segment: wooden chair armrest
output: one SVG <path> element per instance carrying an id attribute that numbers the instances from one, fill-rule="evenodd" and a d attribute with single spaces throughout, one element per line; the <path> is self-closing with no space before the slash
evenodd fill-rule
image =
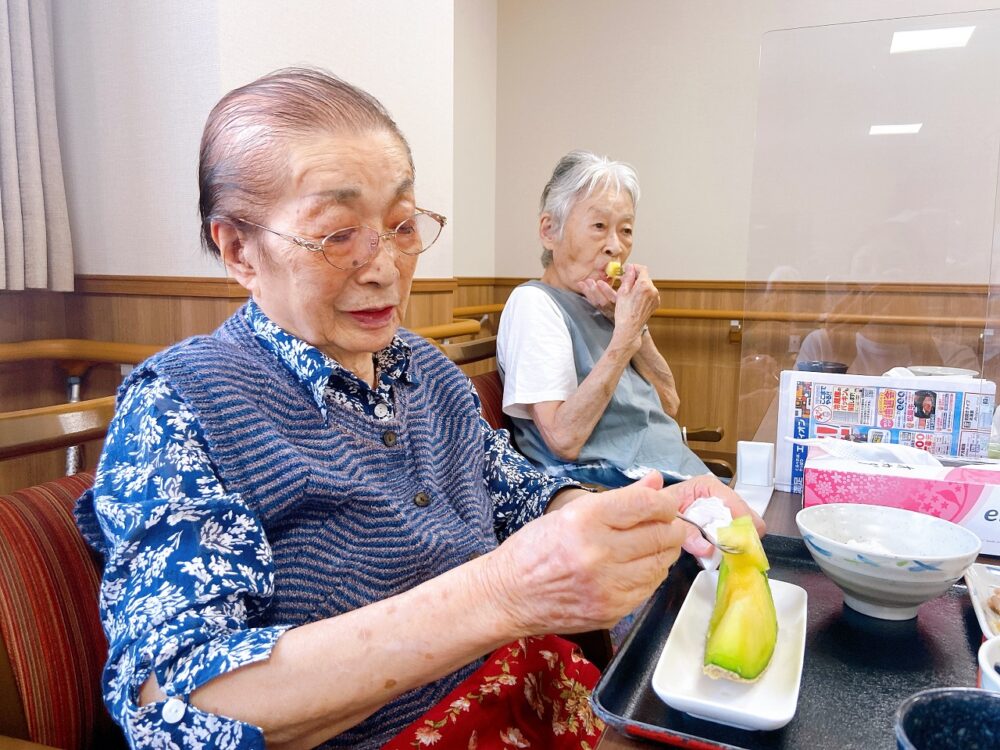
<path id="1" fill-rule="evenodd" d="M 496 356 L 496 335 L 462 342 L 442 343 L 441 348 L 445 355 L 457 365 L 461 365 L 488 359 Z"/>
<path id="2" fill-rule="evenodd" d="M 66 447 L 102 438 L 114 413 L 115 396 L 109 396 L 100 398 L 71 403 L 0 413 L 0 460 Z"/>
<path id="3" fill-rule="evenodd" d="M 0 735 L 0 750 L 59 750 L 50 746 Z"/>
<path id="4" fill-rule="evenodd" d="M 712 474 L 721 479 L 732 479 L 735 475 L 735 469 L 731 463 L 723 459 L 709 458 L 702 458 L 701 460 L 712 473 Z"/>
<path id="5" fill-rule="evenodd" d="M 724 428 L 720 426 L 714 427 L 702 426 L 704 427 L 688 428 L 686 427 L 682 428 L 685 443 L 690 441 L 705 442 L 720 442 L 723 438 L 725 433 Z"/>

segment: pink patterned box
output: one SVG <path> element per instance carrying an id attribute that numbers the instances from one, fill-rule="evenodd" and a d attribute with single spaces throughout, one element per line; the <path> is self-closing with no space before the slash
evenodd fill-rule
<path id="1" fill-rule="evenodd" d="M 960 524 L 977 534 L 982 541 L 982 554 L 1000 555 L 1000 466 L 993 464 L 971 464 L 960 466 L 916 466 L 842 459 L 827 455 L 814 456 L 811 449 L 804 466 L 803 507 L 826 503 L 865 503 L 889 506 L 926 513 Z"/>

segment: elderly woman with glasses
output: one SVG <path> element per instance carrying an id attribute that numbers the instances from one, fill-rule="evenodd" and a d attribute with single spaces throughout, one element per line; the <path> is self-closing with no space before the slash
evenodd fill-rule
<path id="1" fill-rule="evenodd" d="M 542 194 L 539 229 L 542 248 L 543 275 L 516 288 L 506 303 L 498 331 L 497 360 L 504 381 L 503 410 L 512 417 L 517 448 L 549 474 L 610 487 L 621 487 L 656 469 L 671 483 L 709 471 L 686 445 L 674 417 L 680 404 L 671 370 L 649 335 L 647 322 L 659 304 L 659 295 L 644 265 L 625 263 L 631 255 L 639 184 L 632 166 L 584 151 L 572 151 L 560 160 Z M 613 287 L 620 271 L 620 287 Z"/>
<path id="2" fill-rule="evenodd" d="M 537 472 L 482 420 L 470 381 L 431 344 L 401 328 L 417 257 L 436 241 L 446 219 L 416 203 L 412 156 L 403 135 L 383 107 L 368 94 L 319 70 L 291 69 L 275 72 L 226 95 L 208 116 L 200 152 L 200 205 L 206 241 L 251 299 L 216 331 L 175 345 L 140 365 L 124 382 L 95 483 L 77 505 L 81 529 L 106 557 L 100 604 L 110 650 L 103 681 L 107 704 L 133 747 L 412 747 L 522 746 L 530 735 L 536 747 L 592 747 L 601 727 L 585 699 L 597 672 L 551 632 L 576 632 L 609 625 L 655 589 L 692 531 L 672 519 L 677 506 L 692 502 L 705 489 L 663 490 L 656 475 L 605 497 Z"/>

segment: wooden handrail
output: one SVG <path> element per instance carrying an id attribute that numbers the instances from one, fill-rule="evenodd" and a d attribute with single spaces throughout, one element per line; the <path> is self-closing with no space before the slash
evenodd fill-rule
<path id="1" fill-rule="evenodd" d="M 705 310 L 681 308 L 657 308 L 651 317 L 659 318 L 712 320 L 727 320 L 818 323 L 823 324 L 877 324 L 893 326 L 933 326 L 967 328 L 983 328 L 995 326 L 1000 322 L 980 317 L 934 317 L 829 313 L 805 313 L 741 310 Z M 455 318 L 477 318 L 483 315 L 501 313 L 504 307 L 503 303 L 457 307 L 452 310 Z"/>
<path id="2" fill-rule="evenodd" d="M 424 326 L 410 329 L 415 333 L 429 339 L 439 340 L 457 336 L 470 335 L 474 335 L 480 332 L 481 328 L 480 324 L 474 320 L 457 320 L 450 323 Z"/>
<path id="3" fill-rule="evenodd" d="M 67 339 L 49 339 L 27 340 L 0 344 L 0 363 L 47 359 L 71 363 L 93 364 L 97 363 L 138 364 L 164 348 L 166 346 L 65 338 Z M 456 320 L 450 323 L 426 326 L 413 329 L 418 334 L 430 339 L 441 339 L 456 336 L 473 335 L 481 331 L 478 322 L 470 320 Z"/>
<path id="4" fill-rule="evenodd" d="M 658 308 L 652 317 L 682 319 L 739 320 L 750 321 L 795 322 L 826 324 L 853 324 L 857 325 L 874 324 L 893 326 L 906 326 L 978 328 L 982 329 L 988 324 L 987 319 L 979 317 L 933 317 L 890 315 L 874 315 L 831 313 L 803 313 L 736 310 L 706 310 L 667 308 Z"/>
<path id="5" fill-rule="evenodd" d="M 458 318 L 477 318 L 483 315 L 499 313 L 505 308 L 503 303 L 489 304 L 455 307 L 452 312 L 453 317 Z"/>
<path id="6" fill-rule="evenodd" d="M 41 339 L 7 343 L 0 343 L 0 363 L 42 359 L 81 361 L 96 363 L 137 364 L 165 347 L 158 345 L 152 345 L 99 341 L 83 339 Z"/>

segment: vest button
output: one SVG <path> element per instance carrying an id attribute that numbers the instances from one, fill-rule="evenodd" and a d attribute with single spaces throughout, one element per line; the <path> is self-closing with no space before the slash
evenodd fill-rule
<path id="1" fill-rule="evenodd" d="M 178 723 L 183 717 L 186 711 L 186 703 L 175 697 L 167 700 L 162 708 L 161 716 L 165 722 L 172 724 Z"/>
<path id="2" fill-rule="evenodd" d="M 429 494 L 425 492 L 421 491 L 415 495 L 413 500 L 414 504 L 418 507 L 426 507 L 431 503 L 431 498 Z"/>
<path id="3" fill-rule="evenodd" d="M 468 554 L 465 558 L 465 562 L 470 562 L 476 559 L 481 556 L 481 552 L 476 551 Z"/>
<path id="4" fill-rule="evenodd" d="M 393 430 L 388 430 L 383 433 L 382 438 L 384 444 L 388 447 L 393 447 L 397 442 L 397 435 Z"/>

